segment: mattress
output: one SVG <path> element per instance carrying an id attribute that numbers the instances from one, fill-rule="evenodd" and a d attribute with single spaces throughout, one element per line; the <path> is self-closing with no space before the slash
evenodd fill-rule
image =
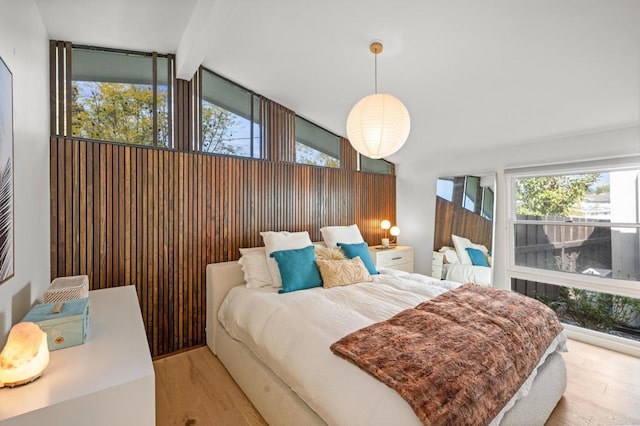
<path id="1" fill-rule="evenodd" d="M 378 321 L 386 319 L 406 308 L 414 306 L 459 285 L 452 282 L 436 280 L 421 275 L 382 270 L 383 274 L 374 277 L 374 282 L 357 284 L 329 289 L 318 288 L 279 295 L 274 288 L 250 289 L 238 287 L 231 290 L 222 305 L 217 318 L 230 336 L 242 342 L 320 416 L 329 424 L 344 425 L 386 425 L 390 424 L 415 425 L 420 424 L 409 405 L 394 391 L 349 363 L 331 353 L 329 346 L 344 335 Z M 548 354 L 562 347 L 562 338 L 558 337 L 547 350 Z M 516 396 L 523 397 L 528 391 L 526 382 Z"/>

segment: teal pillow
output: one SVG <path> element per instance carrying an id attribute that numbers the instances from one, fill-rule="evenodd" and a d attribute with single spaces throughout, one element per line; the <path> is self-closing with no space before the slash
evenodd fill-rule
<path id="1" fill-rule="evenodd" d="M 476 266 L 482 266 L 489 267 L 488 261 L 487 260 L 484 254 L 481 250 L 469 247 L 465 248 L 465 249 L 471 259 L 472 264 Z"/>
<path id="2" fill-rule="evenodd" d="M 282 280 L 282 288 L 278 293 L 285 293 L 322 286 L 322 281 L 315 259 L 314 246 L 310 246 L 301 249 L 283 250 L 273 252 L 269 255 L 276 260 Z"/>
<path id="3" fill-rule="evenodd" d="M 348 244 L 344 243 L 336 243 L 343 251 L 348 258 L 351 259 L 358 257 L 362 260 L 370 275 L 374 275 L 378 274 L 373 261 L 370 254 L 367 243 Z"/>

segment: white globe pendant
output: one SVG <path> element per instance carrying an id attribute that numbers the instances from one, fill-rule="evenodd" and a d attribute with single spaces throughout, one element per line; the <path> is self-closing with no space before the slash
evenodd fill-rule
<path id="1" fill-rule="evenodd" d="M 353 148 L 361 154 L 374 159 L 386 157 L 396 152 L 403 146 L 407 139 L 410 131 L 410 117 L 406 108 L 400 100 L 389 94 L 377 94 L 377 55 L 383 51 L 383 44 L 379 41 L 373 41 L 369 47 L 374 56 L 375 62 L 375 94 L 364 97 L 354 105 L 348 116 L 346 128 L 348 138 Z"/>
<path id="2" fill-rule="evenodd" d="M 410 117 L 408 111 L 401 101 L 389 94 L 374 94 L 365 97 L 355 104 L 349 114 L 347 121 L 347 136 L 353 148 L 361 154 L 374 159 L 386 157 L 396 152 L 403 146 L 407 139 L 410 131 Z"/>

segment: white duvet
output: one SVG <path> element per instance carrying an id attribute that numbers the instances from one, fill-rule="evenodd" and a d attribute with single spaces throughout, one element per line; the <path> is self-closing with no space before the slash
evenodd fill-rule
<path id="1" fill-rule="evenodd" d="M 277 374 L 302 399 L 330 425 L 420 425 L 419 421 L 410 406 L 393 390 L 345 360 L 333 354 L 329 348 L 333 342 L 354 331 L 392 316 L 397 313 L 460 285 L 452 282 L 436 280 L 425 276 L 382 269 L 372 283 L 364 283 L 328 289 L 317 288 L 278 295 L 275 288 L 248 289 L 243 286 L 231 289 L 218 314 L 219 320 L 231 337 L 241 341 Z M 530 383 L 519 392 L 519 398 L 527 394 Z M 556 341 L 547 352 L 555 351 Z M 502 417 L 502 412 L 495 421 Z"/>
<path id="2" fill-rule="evenodd" d="M 471 282 L 479 285 L 488 286 L 492 286 L 492 271 L 491 267 L 479 266 L 463 264 L 447 264 L 446 280 L 462 283 L 467 283 Z"/>

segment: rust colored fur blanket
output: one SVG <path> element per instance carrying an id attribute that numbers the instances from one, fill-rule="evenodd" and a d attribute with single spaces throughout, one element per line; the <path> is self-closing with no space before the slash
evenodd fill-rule
<path id="1" fill-rule="evenodd" d="M 466 284 L 417 306 L 401 312 L 388 320 L 364 328 L 348 335 L 331 345 L 333 352 L 358 366 L 398 392 L 410 405 L 424 425 L 476 425 L 489 424 L 525 381 L 562 328 L 554 312 L 536 300 L 511 292 Z"/>

